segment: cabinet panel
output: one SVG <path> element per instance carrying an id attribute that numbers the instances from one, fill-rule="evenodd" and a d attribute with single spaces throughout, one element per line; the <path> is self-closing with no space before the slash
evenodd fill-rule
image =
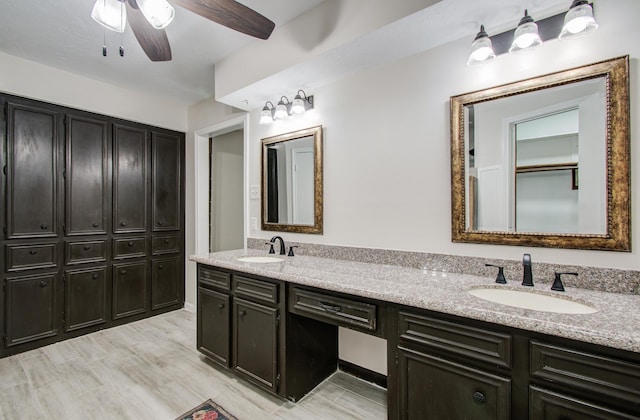
<path id="1" fill-rule="evenodd" d="M 113 244 L 114 250 L 113 254 L 115 259 L 130 258 L 135 258 L 142 257 L 146 256 L 146 244 L 147 242 L 145 237 L 136 237 L 132 238 L 122 238 L 114 239 Z"/>
<path id="2" fill-rule="evenodd" d="M 511 402 L 511 380 L 470 367 L 402 347 L 398 347 L 400 417 L 404 419 L 426 420 L 453 419 L 509 419 Z"/>
<path id="3" fill-rule="evenodd" d="M 98 240 L 94 241 L 66 241 L 65 260 L 66 264 L 70 265 L 77 264 L 95 262 L 104 262 L 107 258 L 107 245 L 105 240 Z"/>
<path id="4" fill-rule="evenodd" d="M 114 264 L 112 269 L 113 283 L 113 318 L 117 319 L 146 312 L 147 307 L 147 265 L 146 261 L 125 264 Z"/>
<path id="5" fill-rule="evenodd" d="M 108 207 L 108 122 L 75 116 L 67 114 L 66 121 L 66 159 L 65 178 L 66 182 L 65 215 L 66 235 L 106 234 Z"/>
<path id="6" fill-rule="evenodd" d="M 97 268 L 77 270 L 67 270 L 65 273 L 65 331 L 71 331 L 94 325 L 105 323 L 107 319 L 107 268 L 103 266 Z"/>
<path id="7" fill-rule="evenodd" d="M 113 229 L 114 233 L 138 232 L 145 232 L 147 228 L 147 151 L 147 136 L 145 130 L 121 125 L 114 125 L 113 182 Z"/>
<path id="8" fill-rule="evenodd" d="M 7 110 L 7 181 L 6 200 L 7 238 L 48 237 L 55 237 L 57 233 L 57 166 L 59 118 L 58 113 L 42 108 L 9 103 Z"/>
<path id="9" fill-rule="evenodd" d="M 243 374 L 250 380 L 277 393 L 277 348 L 278 344 L 277 335 L 278 313 L 277 309 L 250 302 L 240 298 L 235 298 L 233 304 L 234 338 L 233 344 L 234 368 Z"/>
<path id="10" fill-rule="evenodd" d="M 152 198 L 153 219 L 152 223 L 154 231 L 173 230 L 179 230 L 181 226 L 181 182 L 181 138 L 176 135 L 163 134 L 153 132 L 152 137 L 152 181 L 153 185 Z"/>
<path id="11" fill-rule="evenodd" d="M 206 267 L 199 263 L 198 268 L 198 281 L 225 291 L 230 291 L 231 285 L 231 278 L 230 274 Z"/>
<path id="12" fill-rule="evenodd" d="M 154 235 L 152 238 L 152 255 L 159 255 L 175 253 L 179 253 L 181 248 L 180 239 L 179 235 L 164 235 L 160 236 Z"/>
<path id="13" fill-rule="evenodd" d="M 182 276 L 179 269 L 180 261 L 179 257 L 165 259 L 153 259 L 152 264 L 151 297 L 151 305 L 152 309 L 157 309 L 176 304 L 180 302 L 180 292 L 179 288 Z"/>
<path id="14" fill-rule="evenodd" d="M 197 330 L 197 348 L 204 354 L 225 366 L 230 366 L 230 316 L 231 308 L 229 295 L 217 292 L 201 286 L 198 289 Z"/>
<path id="15" fill-rule="evenodd" d="M 6 245 L 6 271 L 18 271 L 30 269 L 49 268 L 54 268 L 57 266 L 56 259 L 56 244 L 27 244 L 23 245 Z"/>
<path id="16" fill-rule="evenodd" d="M 238 275 L 234 275 L 233 279 L 234 281 L 234 295 L 269 304 L 276 304 L 278 300 L 278 285 L 267 281 L 264 281 Z"/>
<path id="17" fill-rule="evenodd" d="M 553 392 L 533 386 L 529 387 L 529 420 L 602 420 L 637 419 L 637 416 L 627 414 L 587 401 L 579 399 L 566 395 Z"/>
<path id="18" fill-rule="evenodd" d="M 34 276 L 11 278 L 5 279 L 5 324 L 6 346 L 12 346 L 39 339 L 56 335 L 55 316 L 56 311 L 55 298 L 56 274 L 46 274 Z"/>

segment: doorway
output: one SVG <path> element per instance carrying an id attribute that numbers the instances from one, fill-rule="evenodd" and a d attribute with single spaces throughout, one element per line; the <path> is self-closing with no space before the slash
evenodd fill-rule
<path id="1" fill-rule="evenodd" d="M 209 142 L 209 252 L 215 252 L 243 248 L 244 244 L 244 203 L 243 199 L 244 183 L 244 130 L 240 128 L 227 132 L 211 136 Z"/>

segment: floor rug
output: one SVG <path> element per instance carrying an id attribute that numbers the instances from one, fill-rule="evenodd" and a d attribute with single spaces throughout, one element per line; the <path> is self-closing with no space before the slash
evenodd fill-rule
<path id="1" fill-rule="evenodd" d="M 210 399 L 195 408 L 177 418 L 176 420 L 238 420 L 236 417 L 230 414 L 223 408 Z"/>

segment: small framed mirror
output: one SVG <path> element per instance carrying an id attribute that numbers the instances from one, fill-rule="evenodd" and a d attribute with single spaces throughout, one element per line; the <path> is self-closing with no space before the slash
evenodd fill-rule
<path id="1" fill-rule="evenodd" d="M 323 169 L 322 154 L 323 145 L 322 125 L 262 139 L 262 230 L 317 234 L 323 234 Z"/>
<path id="2" fill-rule="evenodd" d="M 631 251 L 630 227 L 629 64 L 627 56 L 500 86 L 451 97 L 452 242 L 467 242 L 564 248 Z"/>

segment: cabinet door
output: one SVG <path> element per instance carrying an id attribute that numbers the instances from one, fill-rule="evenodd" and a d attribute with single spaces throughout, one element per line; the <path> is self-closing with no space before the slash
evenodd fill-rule
<path id="1" fill-rule="evenodd" d="M 66 235 L 106 234 L 106 229 L 108 209 L 108 123 L 104 121 L 68 115 L 66 121 L 66 161 L 65 178 L 66 182 L 65 213 Z"/>
<path id="2" fill-rule="evenodd" d="M 99 324 L 106 322 L 107 316 L 106 284 L 107 280 L 107 268 L 103 266 L 97 268 L 66 271 L 64 285 L 65 283 L 65 331 L 71 331 Z"/>
<path id="3" fill-rule="evenodd" d="M 400 347 L 398 351 L 400 407 L 400 418 L 420 420 L 439 419 L 502 419 L 506 420 L 510 418 L 510 379 L 505 378 L 470 367 L 452 362 L 419 352 Z"/>
<path id="4" fill-rule="evenodd" d="M 219 363 L 225 366 L 230 366 L 230 360 L 229 356 L 230 352 L 230 295 L 217 292 L 204 287 L 198 287 L 198 294 L 197 325 L 197 346 L 198 350 Z"/>
<path id="5" fill-rule="evenodd" d="M 55 284 L 56 274 L 51 274 L 15 278 L 6 278 L 5 283 L 5 324 L 6 346 L 11 346 L 39 339 L 56 335 L 57 331 L 55 324 Z"/>
<path id="6" fill-rule="evenodd" d="M 152 309 L 157 309 L 176 304 L 180 302 L 180 294 L 181 278 L 179 257 L 174 257 L 169 259 L 153 259 L 152 264 L 151 299 Z"/>
<path id="7" fill-rule="evenodd" d="M 277 393 L 277 380 L 278 376 L 277 365 L 277 351 L 278 309 L 258 304 L 239 298 L 235 298 L 233 304 L 234 336 L 233 344 L 234 364 L 235 369 L 245 375 L 254 382 Z"/>
<path id="8" fill-rule="evenodd" d="M 57 168 L 59 116 L 56 112 L 42 108 L 9 103 L 7 107 L 7 180 L 6 201 L 7 215 L 6 233 L 8 239 L 34 237 L 55 237 L 57 233 Z"/>
<path id="9" fill-rule="evenodd" d="M 113 280 L 113 318 L 117 319 L 145 312 L 147 307 L 147 265 L 146 261 L 124 264 L 114 264 L 112 272 Z"/>
<path id="10" fill-rule="evenodd" d="M 121 125 L 114 125 L 113 180 L 113 231 L 116 233 L 145 232 L 147 227 L 147 136 L 145 130 Z"/>
<path id="11" fill-rule="evenodd" d="M 153 191 L 152 195 L 153 215 L 153 231 L 179 230 L 181 226 L 181 164 L 181 136 L 156 133 L 152 133 L 152 174 Z"/>

